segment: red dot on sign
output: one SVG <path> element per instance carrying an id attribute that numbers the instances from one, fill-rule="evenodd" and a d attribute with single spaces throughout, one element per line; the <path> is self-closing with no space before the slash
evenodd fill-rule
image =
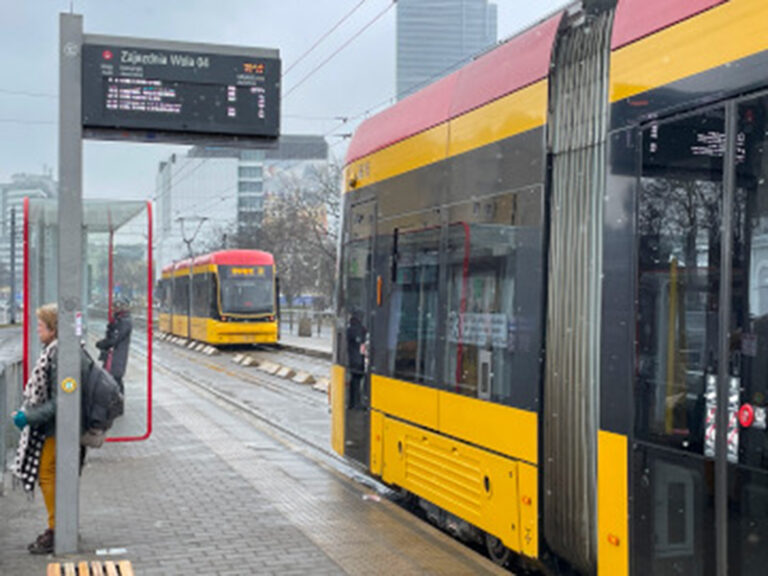
<path id="1" fill-rule="evenodd" d="M 102 55 L 105 60 L 111 60 L 113 57 L 113 53 L 109 50 L 104 50 Z"/>
<path id="2" fill-rule="evenodd" d="M 749 404 L 744 404 L 739 411 L 738 415 L 741 425 L 746 428 L 751 426 L 754 421 L 754 417 L 755 415 L 753 407 Z"/>

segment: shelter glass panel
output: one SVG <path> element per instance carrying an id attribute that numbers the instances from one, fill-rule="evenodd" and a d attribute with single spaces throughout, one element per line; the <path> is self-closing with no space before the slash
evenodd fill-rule
<path id="1" fill-rule="evenodd" d="M 123 385 L 125 393 L 125 407 L 123 416 L 116 420 L 109 433 L 110 439 L 144 439 L 152 426 L 149 420 L 149 389 L 151 381 L 151 366 L 147 365 L 151 338 L 148 321 L 151 312 L 150 237 L 150 215 L 147 202 L 111 201 L 85 199 L 83 206 L 83 270 L 85 275 L 83 283 L 82 337 L 86 351 L 96 360 L 102 362 Z M 35 332 L 35 311 L 41 304 L 57 302 L 57 202 L 48 200 L 29 199 L 26 227 L 28 244 L 26 290 L 25 335 L 29 349 L 25 360 L 30 370 L 41 350 Z"/>

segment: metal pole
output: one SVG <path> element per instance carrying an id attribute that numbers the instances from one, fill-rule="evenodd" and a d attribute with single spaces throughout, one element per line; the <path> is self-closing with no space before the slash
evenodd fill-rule
<path id="1" fill-rule="evenodd" d="M 716 560 L 718 576 L 728 576 L 728 490 L 727 481 L 728 463 L 727 459 L 728 443 L 729 408 L 728 404 L 730 376 L 730 328 L 732 281 L 732 250 L 733 227 L 732 214 L 735 180 L 735 153 L 734 144 L 736 129 L 736 104 L 732 102 L 726 106 L 726 120 L 725 124 L 726 144 L 723 167 L 724 173 L 724 185 L 722 205 L 721 269 L 719 313 L 719 354 L 716 425 L 715 498 Z"/>
<path id="2" fill-rule="evenodd" d="M 188 332 L 187 336 L 191 341 L 192 337 L 192 330 L 191 321 L 193 310 L 192 304 L 193 294 L 193 275 L 194 255 L 192 249 L 192 244 L 203 224 L 207 219 L 207 217 L 203 217 L 199 218 L 198 225 L 191 237 L 187 238 L 184 232 L 184 217 L 179 217 L 182 239 L 185 243 L 188 249 L 189 265 L 189 271 L 188 278 L 189 282 L 188 291 L 188 316 L 187 314 Z"/>
<path id="3" fill-rule="evenodd" d="M 15 263 L 16 245 L 16 229 L 15 206 L 11 210 L 11 222 L 10 231 L 11 235 L 10 240 L 10 295 L 9 299 L 10 323 L 14 324 L 16 323 L 15 304 L 16 282 L 15 283 L 16 269 Z"/>
<path id="4" fill-rule="evenodd" d="M 55 553 L 59 555 L 77 552 L 79 515 L 80 379 L 80 362 L 82 263 L 82 136 L 81 107 L 81 59 L 83 39 L 83 21 L 81 15 L 60 13 L 59 139 L 58 271 L 58 382 L 54 383 L 58 387 L 56 425 L 56 505 Z"/>
<path id="5" fill-rule="evenodd" d="M 113 243 L 114 233 L 110 228 L 108 246 L 108 322 L 112 322 L 113 304 L 114 277 L 113 274 L 113 250 L 114 248 Z"/>
<path id="6" fill-rule="evenodd" d="M 194 258 L 191 247 L 191 240 L 188 244 L 189 259 L 188 280 L 188 313 L 187 317 L 188 327 L 188 339 L 192 341 L 192 324 L 191 320 L 193 313 L 193 274 Z"/>

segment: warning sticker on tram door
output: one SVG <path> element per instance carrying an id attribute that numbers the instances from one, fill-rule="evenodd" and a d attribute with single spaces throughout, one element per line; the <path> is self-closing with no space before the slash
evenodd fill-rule
<path id="1" fill-rule="evenodd" d="M 738 462 L 739 448 L 739 421 L 740 379 L 732 376 L 729 380 L 728 411 L 727 446 L 727 460 L 733 463 Z M 716 452 L 716 443 L 717 385 L 717 377 L 711 374 L 706 376 L 706 390 L 705 394 L 706 402 L 705 434 L 704 443 L 704 455 L 714 459 Z"/>

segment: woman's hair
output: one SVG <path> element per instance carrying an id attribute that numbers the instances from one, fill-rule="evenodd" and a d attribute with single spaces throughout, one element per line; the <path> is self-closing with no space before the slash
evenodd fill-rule
<path id="1" fill-rule="evenodd" d="M 57 335 L 58 316 L 57 305 L 56 303 L 49 303 L 37 308 L 36 313 L 37 317 L 51 330 Z"/>

